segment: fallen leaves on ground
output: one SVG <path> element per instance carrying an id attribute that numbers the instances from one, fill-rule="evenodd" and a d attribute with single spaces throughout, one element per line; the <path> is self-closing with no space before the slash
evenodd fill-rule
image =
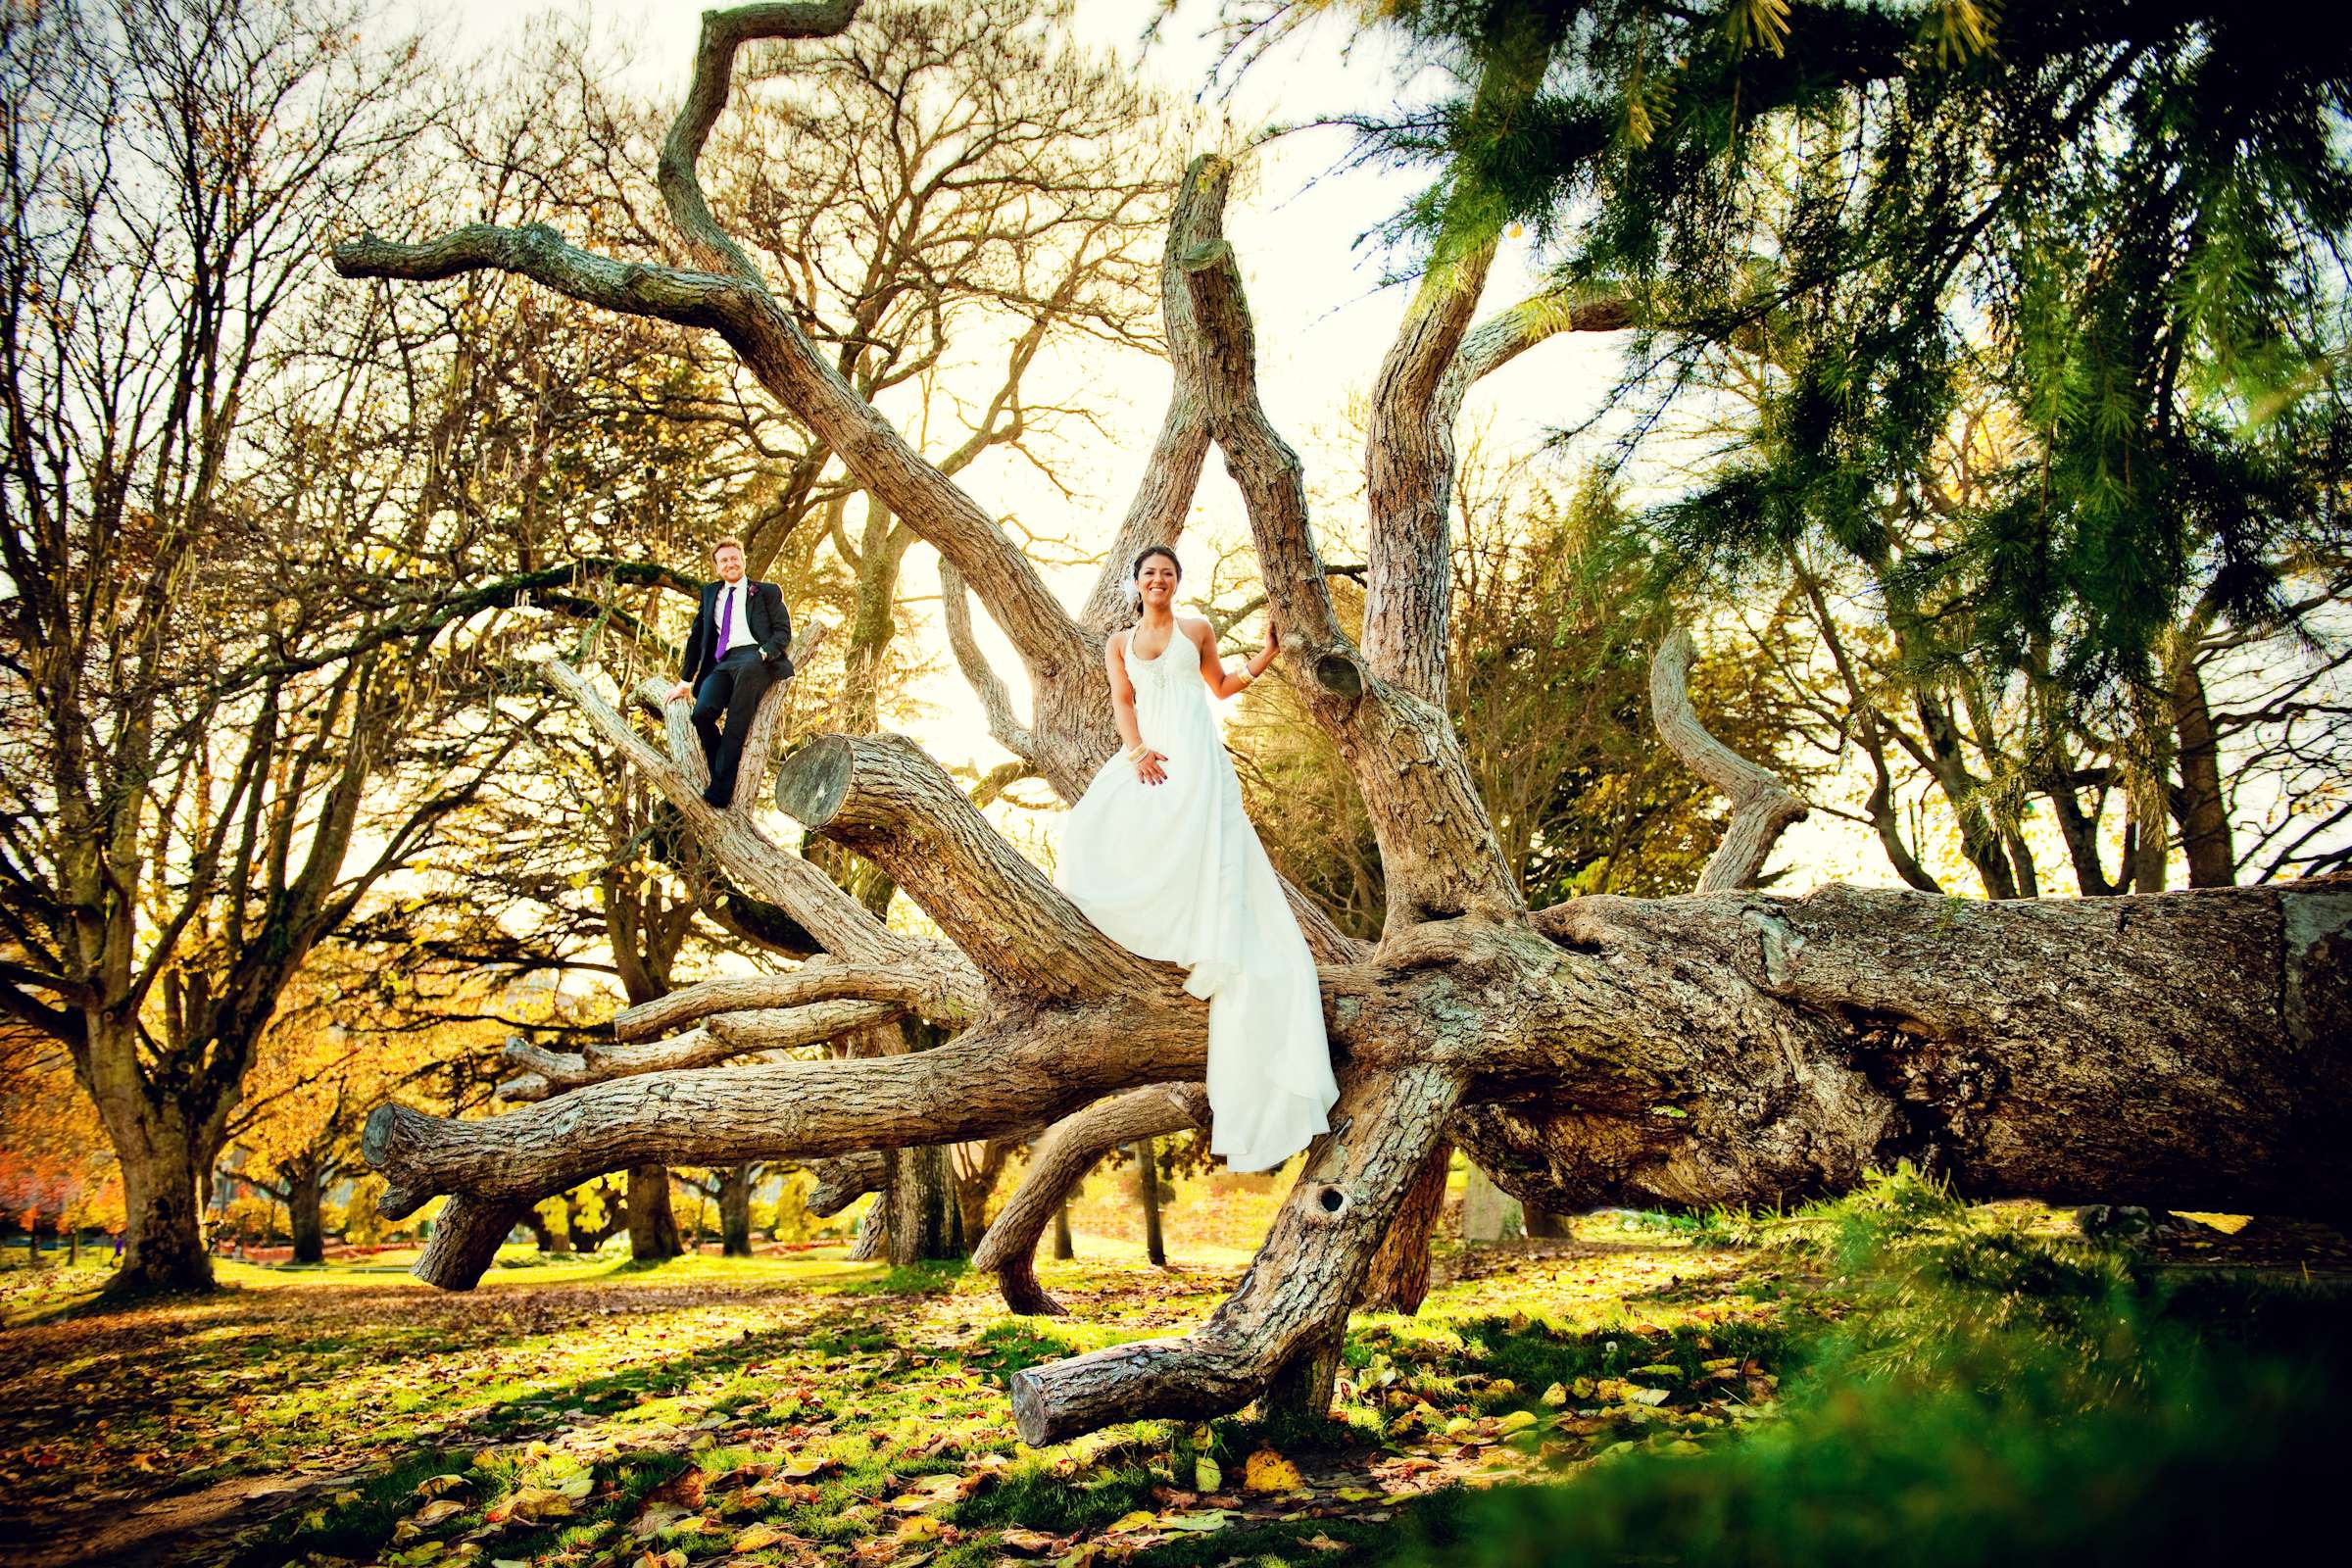
<path id="1" fill-rule="evenodd" d="M 1438 1490 L 1573 1472 L 1634 1452 L 1693 1453 L 1770 1407 L 1777 1379 L 1754 1344 L 1776 1321 L 1784 1283 L 1751 1253 L 1695 1251 L 1677 1237 L 1603 1237 L 1447 1260 L 1452 1277 L 1413 1319 L 1359 1318 L 1339 1378 L 1337 1448 L 1292 1447 L 1244 1421 L 1138 1423 L 1036 1452 L 1013 1439 L 1004 1382 L 1020 1366 L 1198 1321 L 1231 1286 L 1238 1271 L 1096 1261 L 1039 1266 L 1072 1315 L 1050 1325 L 1003 1314 L 990 1280 L 953 1268 L 892 1270 L 831 1258 L 686 1260 L 653 1271 L 621 1270 L 603 1260 L 490 1276 L 472 1296 L 446 1296 L 394 1276 L 319 1273 L 191 1301 L 23 1324 L 0 1341 L 13 1405 L 0 1418 L 0 1475 L 15 1507 L 55 1527 L 243 1476 L 316 1478 L 316 1488 L 235 1521 L 246 1537 L 190 1538 L 173 1561 L 299 1561 L 310 1551 L 355 1563 L 430 1550 L 435 1563 L 531 1562 L 589 1568 L 743 1558 L 791 1564 L 1012 1560 L 1084 1568 L 1230 1538 L 1256 1553 L 1272 1539 L 1298 1562 L 1346 1551 Z"/>

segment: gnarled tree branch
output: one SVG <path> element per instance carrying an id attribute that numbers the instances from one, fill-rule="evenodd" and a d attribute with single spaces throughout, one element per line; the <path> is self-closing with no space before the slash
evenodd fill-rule
<path id="1" fill-rule="evenodd" d="M 390 1218 L 402 1217 L 438 1193 L 462 1194 L 477 1200 L 532 1201 L 596 1175 L 644 1163 L 728 1166 L 753 1160 L 816 1157 L 982 1138 L 1021 1130 L 1141 1082 L 1200 1075 L 1204 1065 L 1205 1006 L 1178 995 L 1157 994 L 1087 1006 L 1026 1009 L 979 1026 L 934 1050 L 909 1054 L 654 1072 L 587 1084 L 544 1104 L 480 1121 L 434 1117 L 392 1102 L 377 1107 L 367 1125 L 363 1152 L 390 1184 L 378 1206 Z"/>
<path id="2" fill-rule="evenodd" d="M 1069 1194 L 1102 1155 L 1125 1144 L 1209 1123 L 1205 1087 L 1191 1082 L 1150 1085 L 1098 1102 L 1059 1121 L 1034 1146 L 1021 1181 L 972 1254 L 972 1267 L 997 1271 L 1002 1294 L 1012 1311 L 1044 1315 L 1059 1314 L 1063 1309 L 1036 1280 L 1033 1255 L 1040 1236 Z"/>
<path id="3" fill-rule="evenodd" d="M 1693 645 L 1688 629 L 1678 626 L 1665 637 L 1651 662 L 1650 692 L 1653 718 L 1660 735 L 1680 760 L 1730 800 L 1735 810 L 1722 840 L 1701 872 L 1695 891 L 1708 894 L 1753 886 L 1781 833 L 1807 814 L 1807 806 L 1767 769 L 1739 756 L 1708 733 L 1690 706 L 1688 687 Z"/>
<path id="4" fill-rule="evenodd" d="M 1310 1145 L 1307 1164 L 1238 1289 L 1205 1323 L 1185 1338 L 1123 1345 L 1017 1372 L 1011 1381 L 1014 1417 L 1023 1441 L 1039 1446 L 1147 1410 L 1169 1418 L 1224 1413 L 1253 1397 L 1296 1355 L 1342 1325 L 1375 1250 L 1455 1104 L 1462 1084 L 1443 1069 L 1421 1066 L 1349 1076 L 1333 1112 L 1333 1130 Z"/>

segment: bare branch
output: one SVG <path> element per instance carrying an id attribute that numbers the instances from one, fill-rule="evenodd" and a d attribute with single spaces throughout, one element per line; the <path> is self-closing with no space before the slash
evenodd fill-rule
<path id="1" fill-rule="evenodd" d="M 1306 1164 L 1244 1281 L 1208 1320 L 1187 1337 L 1124 1345 L 1019 1371 L 1011 1381 L 1014 1415 L 1022 1440 L 1038 1446 L 1122 1419 L 1203 1416 L 1230 1412 L 1257 1396 L 1297 1353 L 1343 1324 L 1372 1257 L 1458 1100 L 1461 1082 L 1437 1068 L 1419 1066 L 1351 1077 L 1333 1112 L 1333 1130 L 1310 1145 Z"/>
<path id="2" fill-rule="evenodd" d="M 681 1070 L 717 1065 L 734 1057 L 757 1052 L 783 1051 L 823 1043 L 890 1022 L 903 1011 L 892 1004 L 836 999 L 794 1006 L 746 1010 L 710 1019 L 706 1026 L 670 1038 L 620 1045 L 591 1044 L 584 1054 L 594 1080 L 650 1072 Z"/>
<path id="3" fill-rule="evenodd" d="M 1019 1185 L 971 1255 L 974 1269 L 995 1269 L 1007 1306 L 1017 1313 L 1058 1315 L 1063 1309 L 1036 1281 L 1033 1256 L 1037 1242 L 1069 1193 L 1106 1152 L 1137 1140 L 1208 1125 L 1209 1109 L 1204 1085 L 1190 1083 L 1154 1084 L 1095 1103 L 1056 1123 L 1034 1147 Z"/>
<path id="4" fill-rule="evenodd" d="M 701 152 L 729 97 L 734 57 L 741 44 L 758 39 L 790 39 L 829 36 L 847 29 L 859 8 L 858 0 L 804 0 L 800 3 L 764 3 L 705 12 L 694 75 L 687 98 L 663 141 L 656 179 L 674 226 L 698 261 L 713 270 L 730 273 L 765 291 L 765 284 L 757 267 L 718 223 L 708 208 L 696 172 Z"/>
<path id="5" fill-rule="evenodd" d="M 1721 892 L 1753 886 L 1781 833 L 1807 814 L 1806 805 L 1766 769 L 1739 756 L 1708 733 L 1690 705 L 1688 685 L 1693 644 L 1687 628 L 1677 627 L 1665 637 L 1652 660 L 1650 689 L 1653 719 L 1665 743 L 1685 763 L 1732 802 L 1734 812 L 1723 839 L 1700 874 L 1696 892 Z"/>
<path id="6" fill-rule="evenodd" d="M 1144 1000 L 1121 998 L 1087 1007 L 1027 1010 L 980 1025 L 936 1050 L 906 1054 L 646 1073 L 582 1086 L 545 1104 L 478 1121 L 434 1117 L 389 1102 L 370 1114 L 362 1152 L 389 1182 L 378 1207 L 389 1217 L 402 1217 L 438 1193 L 462 1193 L 476 1200 L 532 1201 L 599 1174 L 645 1163 L 725 1166 L 753 1160 L 814 1157 L 990 1137 L 1022 1129 L 1137 1083 L 1199 1076 L 1204 1071 L 1205 1006 L 1185 998 L 1155 995 Z"/>
<path id="7" fill-rule="evenodd" d="M 537 223 L 514 228 L 471 223 L 426 243 L 400 244 L 366 235 L 338 244 L 330 255 L 334 269 L 343 277 L 433 281 L 481 270 L 495 270 L 528 278 L 569 298 L 620 314 L 654 318 L 693 327 L 722 329 L 730 303 L 741 297 L 746 287 L 739 279 L 613 259 L 567 244 L 552 226 Z"/>

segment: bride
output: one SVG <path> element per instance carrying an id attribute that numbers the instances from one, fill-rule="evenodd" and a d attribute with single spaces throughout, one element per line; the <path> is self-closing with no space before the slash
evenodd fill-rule
<path id="1" fill-rule="evenodd" d="M 1324 1131 L 1337 1089 L 1330 1065 L 1316 967 L 1274 870 L 1243 808 L 1240 787 L 1205 694 L 1232 697 L 1263 672 L 1280 652 L 1275 633 L 1239 675 L 1223 668 L 1207 622 L 1172 613 L 1181 567 L 1170 549 L 1143 550 L 1132 565 L 1129 598 L 1142 612 L 1137 625 L 1108 638 L 1105 654 L 1115 718 L 1128 750 L 1106 761 L 1066 818 L 1059 860 L 1058 885 L 1102 930 L 1138 955 L 1188 966 L 1187 992 L 1209 1000 L 1206 1088 L 1213 1117 L 1211 1150 L 1237 1171 L 1271 1169 Z"/>

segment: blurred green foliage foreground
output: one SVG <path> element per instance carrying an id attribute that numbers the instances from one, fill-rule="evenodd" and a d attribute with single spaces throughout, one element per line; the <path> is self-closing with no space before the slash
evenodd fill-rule
<path id="1" fill-rule="evenodd" d="M 2143 1563 L 2300 1557 L 2326 1540 L 2343 1507 L 2337 1427 L 2352 1366 L 2345 1286 L 2219 1271 L 2160 1271 L 2135 1252 L 2039 1236 L 1992 1221 L 1907 1171 L 1777 1225 L 1721 1217 L 1700 1229 L 1819 1263 L 1825 1278 L 1784 1319 L 1788 1365 L 1777 1419 L 1749 1427 L 1742 1440 L 1680 1459 L 1645 1455 L 1594 1469 L 1574 1486 L 1515 1486 L 1485 1491 L 1425 1518 L 1402 1562 L 1476 1565 L 1642 1562 L 1784 1564 Z"/>

